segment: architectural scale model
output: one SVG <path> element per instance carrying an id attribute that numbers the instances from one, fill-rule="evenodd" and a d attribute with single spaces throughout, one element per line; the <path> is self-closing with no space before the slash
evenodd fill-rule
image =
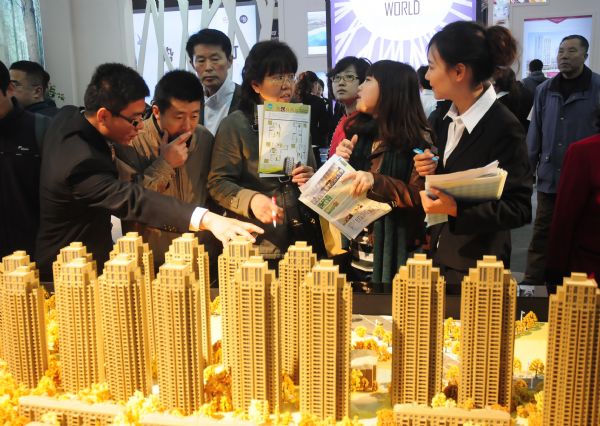
<path id="1" fill-rule="evenodd" d="M 234 361 L 231 358 L 233 352 L 232 343 L 230 337 L 234 327 L 237 327 L 235 321 L 237 309 L 233 295 L 234 283 L 234 274 L 240 266 L 243 261 L 247 260 L 252 256 L 258 255 L 258 248 L 253 246 L 251 242 L 240 236 L 233 239 L 224 245 L 223 252 L 218 258 L 219 290 L 221 302 L 222 322 L 222 365 L 227 368 L 231 368 Z"/>
<path id="2" fill-rule="evenodd" d="M 432 262 L 423 254 L 415 254 L 414 258 L 408 259 L 407 264 L 401 267 L 393 281 L 393 291 L 392 314 L 393 319 L 392 334 L 392 375 L 390 391 L 392 405 L 400 403 L 411 403 L 428 404 L 436 393 L 442 390 L 443 334 L 445 282 L 438 268 L 432 268 Z"/>
<path id="3" fill-rule="evenodd" d="M 550 296 L 548 321 L 549 325 L 546 368 L 544 387 L 543 418 L 542 422 L 544 426 L 559 425 L 569 426 L 582 425 L 600 425 L 600 291 L 595 281 L 580 273 L 573 273 L 570 277 L 564 278 L 563 286 L 558 286 L 556 294 Z"/>
<path id="4" fill-rule="evenodd" d="M 234 407 L 247 411 L 253 400 L 264 400 L 273 411 L 278 411 L 281 397 L 281 379 L 279 333 L 279 285 L 274 271 L 268 268 L 268 263 L 260 256 L 254 256 L 241 264 L 234 277 L 234 287 L 230 296 L 237 308 L 232 322 L 238 326 L 230 329 L 230 340 L 233 351 L 231 359 L 236 361 L 231 368 L 232 399 Z"/>
<path id="5" fill-rule="evenodd" d="M 434 408 L 419 404 L 398 404 L 394 406 L 394 425 L 399 426 L 461 426 L 469 422 L 474 425 L 497 426 L 511 426 L 511 420 L 510 414 L 502 410 L 486 409 L 475 409 L 469 410 L 455 407 L 449 408 L 442 407 Z"/>
<path id="6" fill-rule="evenodd" d="M 104 357 L 104 350 L 102 336 L 98 282 L 95 262 L 82 244 L 76 242 L 62 249 L 53 265 L 57 315 L 59 328 L 60 354 L 62 373 L 61 379 L 64 390 L 68 392 L 76 392 L 89 387 L 94 383 L 105 382 Z"/>
<path id="7" fill-rule="evenodd" d="M 135 257 L 125 252 L 117 255 L 105 263 L 103 273 L 99 278 L 100 299 L 104 347 L 105 353 L 105 365 L 106 377 L 112 397 L 120 401 L 126 401 L 137 389 L 147 395 L 151 392 L 152 382 L 152 369 L 147 322 L 145 288 L 140 267 Z"/>
<path id="8" fill-rule="evenodd" d="M 59 422 L 62 426 L 108 426 L 112 424 L 115 417 L 123 411 L 124 407 L 116 404 L 106 403 L 99 403 L 91 404 L 75 400 L 61 400 L 56 398 L 44 396 L 24 396 L 19 399 L 19 413 L 33 421 L 39 421 L 44 414 L 50 412 L 55 413 Z"/>
<path id="9" fill-rule="evenodd" d="M 476 408 L 483 408 L 497 403 L 509 408 L 511 401 L 513 375 L 514 333 L 517 285 L 509 270 L 504 269 L 503 261 L 497 260 L 495 256 L 484 256 L 483 260 L 477 261 L 477 267 L 469 269 L 469 274 L 463 279 L 461 301 L 461 335 L 460 376 L 458 394 L 458 403 L 462 404 L 472 398 Z"/>
<path id="10" fill-rule="evenodd" d="M 350 405 L 350 359 L 351 337 L 352 291 L 350 284 L 346 280 L 345 274 L 339 274 L 339 268 L 330 260 L 321 260 L 306 277 L 305 282 L 301 285 L 300 296 L 300 411 L 310 413 L 321 419 L 331 417 L 338 420 L 349 415 Z"/>
<path id="11" fill-rule="evenodd" d="M 148 244 L 143 242 L 142 237 L 136 232 L 129 232 L 118 240 L 110 254 L 110 260 L 119 254 L 124 253 L 132 257 L 140 268 L 142 277 L 142 281 L 145 291 L 145 301 L 149 343 L 151 359 L 156 360 L 156 346 L 157 344 L 154 332 L 155 327 L 152 310 L 152 291 L 151 284 L 155 278 L 154 267 L 153 253 Z"/>
<path id="12" fill-rule="evenodd" d="M 44 289 L 40 286 L 39 275 L 35 263 L 29 263 L 29 258 L 24 251 L 17 251 L 13 254 L 3 258 L 0 282 L 0 308 L 2 315 L 0 334 L 4 347 L 3 358 L 7 363 L 10 371 L 19 383 L 23 383 L 30 388 L 35 387 L 40 379 L 44 374 L 48 366 L 48 353 L 46 339 L 46 322 Z"/>
<path id="13" fill-rule="evenodd" d="M 180 237 L 174 239 L 171 244 L 167 253 L 165 253 L 165 262 L 170 262 L 177 259 L 181 259 L 189 263 L 193 270 L 200 289 L 200 303 L 202 343 L 202 353 L 205 365 L 213 364 L 212 357 L 211 331 L 210 292 L 209 260 L 208 253 L 204 250 L 204 246 L 199 244 L 197 237 L 191 233 L 185 233 Z"/>
<path id="14" fill-rule="evenodd" d="M 198 409 L 203 402 L 203 373 L 205 365 L 202 350 L 201 320 L 202 320 L 200 297 L 201 290 L 190 263 L 182 259 L 176 259 L 167 262 L 160 267 L 156 278 L 152 285 L 154 316 L 156 323 L 156 335 L 161 337 L 157 355 L 157 365 L 160 402 L 168 409 L 178 408 L 184 415 L 188 415 Z"/>
<path id="15" fill-rule="evenodd" d="M 317 257 L 312 251 L 312 247 L 305 242 L 298 242 L 290 246 L 286 254 L 279 264 L 279 277 L 281 296 L 281 306 L 280 317 L 282 326 L 280 331 L 281 345 L 281 362 L 282 370 L 287 373 L 294 382 L 298 384 L 299 376 L 299 328 L 300 318 L 299 311 L 301 285 L 304 281 L 306 274 L 310 272 L 317 261 Z"/>

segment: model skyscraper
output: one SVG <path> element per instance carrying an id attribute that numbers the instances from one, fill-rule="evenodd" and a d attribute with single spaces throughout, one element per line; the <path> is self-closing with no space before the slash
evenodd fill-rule
<path id="1" fill-rule="evenodd" d="M 280 324 L 282 325 L 280 330 L 281 344 L 281 359 L 282 369 L 297 383 L 299 376 L 298 372 L 299 366 L 300 289 L 304 281 L 306 274 L 310 272 L 317 261 L 317 257 L 312 251 L 312 247 L 308 246 L 306 242 L 297 242 L 291 246 L 279 264 L 279 277 L 281 296 Z"/>
<path id="2" fill-rule="evenodd" d="M 330 260 L 321 260 L 306 277 L 300 291 L 300 411 L 310 413 L 322 419 L 330 417 L 340 419 L 349 414 L 350 402 L 350 356 L 351 334 L 352 296 L 351 286 L 346 282 L 345 274 L 339 274 L 339 268 Z"/>
<path id="3" fill-rule="evenodd" d="M 183 260 L 189 263 L 193 270 L 200 290 L 200 306 L 202 334 L 202 352 L 206 365 L 212 364 L 211 324 L 210 301 L 210 289 L 209 262 L 208 253 L 204 250 L 204 246 L 199 244 L 195 235 L 191 233 L 185 233 L 180 237 L 174 239 L 165 255 L 165 262 L 170 262 L 177 259 Z"/>
<path id="4" fill-rule="evenodd" d="M 73 243 L 69 246 L 62 249 L 53 265 L 59 334 L 62 371 L 62 383 L 65 390 L 69 392 L 75 392 L 105 380 L 104 367 L 104 351 L 102 339 L 101 319 L 96 264 L 80 243 Z"/>
<path id="5" fill-rule="evenodd" d="M 242 263 L 235 275 L 232 298 L 237 306 L 235 321 L 237 327 L 230 329 L 231 335 L 229 336 L 233 352 L 230 359 L 235 361 L 231 367 L 232 379 L 232 397 L 234 407 L 248 410 L 253 399 L 267 401 L 270 409 L 274 411 L 279 410 L 281 390 L 280 350 L 279 345 L 279 285 L 273 270 L 268 269 L 268 263 L 260 256 L 254 256 Z"/>
<path id="6" fill-rule="evenodd" d="M 19 382 L 31 388 L 35 387 L 40 379 L 44 374 L 48 366 L 48 356 L 47 352 L 44 290 L 40 285 L 39 274 L 34 263 L 29 263 L 29 257 L 22 251 L 17 251 L 13 254 L 3 258 L 0 274 L 0 308 L 2 315 L 0 334 L 4 347 L 3 356 L 11 372 Z"/>
<path id="7" fill-rule="evenodd" d="M 499 404 L 506 407 L 510 407 L 513 377 L 514 331 L 516 300 L 516 281 L 512 278 L 509 270 L 505 270 L 502 261 L 497 260 L 495 256 L 484 256 L 483 260 L 477 261 L 477 268 L 471 268 L 462 283 L 461 310 L 461 362 L 458 395 L 459 404 L 471 398 L 477 408 Z"/>
<path id="8" fill-rule="evenodd" d="M 159 272 L 153 284 L 153 301 L 156 335 L 161 337 L 157 355 L 159 397 L 164 406 L 169 409 L 177 408 L 185 415 L 189 415 L 203 404 L 203 384 L 204 358 L 202 354 L 201 316 L 200 289 L 191 265 L 183 259 L 176 259 L 167 262 L 159 268 Z"/>
<path id="9" fill-rule="evenodd" d="M 393 318 L 392 337 L 393 342 L 391 396 L 392 405 L 403 403 L 412 403 L 429 404 L 434 395 L 442 389 L 443 335 L 445 281 L 438 268 L 432 268 L 432 262 L 423 254 L 415 254 L 414 258 L 408 260 L 407 265 L 401 267 L 393 282 L 393 299 L 392 314 Z"/>
<path id="10" fill-rule="evenodd" d="M 234 343 L 229 339 L 236 326 L 236 322 L 238 308 L 235 304 L 234 291 L 235 287 L 234 278 L 235 273 L 243 261 L 247 260 L 252 256 L 258 255 L 258 249 L 243 237 L 239 236 L 233 239 L 224 245 L 223 251 L 218 260 L 219 280 L 219 288 L 221 304 L 222 320 L 222 363 L 224 367 L 231 368 L 233 363 L 231 356 L 234 351 L 231 345 Z"/>
<path id="11" fill-rule="evenodd" d="M 103 273 L 99 278 L 100 297 L 104 338 L 106 376 L 112 397 L 125 402 L 137 389 L 146 395 L 150 393 L 152 384 L 152 369 L 147 325 L 145 287 L 141 270 L 135 257 L 126 253 L 120 253 L 105 263 Z"/>
<path id="12" fill-rule="evenodd" d="M 136 232 L 129 232 L 124 236 L 119 238 L 110 254 L 111 259 L 122 253 L 127 254 L 132 257 L 140 268 L 146 301 L 144 302 L 147 307 L 146 312 L 148 335 L 151 359 L 156 359 L 156 346 L 157 344 L 154 331 L 155 326 L 152 312 L 152 289 L 151 284 L 155 278 L 153 254 L 148 243 L 144 243 L 142 237 Z"/>
<path id="13" fill-rule="evenodd" d="M 549 318 L 549 328 L 546 370 L 544 386 L 543 419 L 542 424 L 546 426 L 555 425 L 573 426 L 578 425 L 600 425 L 600 291 L 595 281 L 580 273 L 573 273 L 570 278 L 565 278 L 563 285 L 558 287 L 556 295 L 550 295 Z"/>

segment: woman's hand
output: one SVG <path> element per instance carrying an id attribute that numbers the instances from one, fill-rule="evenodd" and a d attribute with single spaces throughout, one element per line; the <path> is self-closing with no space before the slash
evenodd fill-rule
<path id="1" fill-rule="evenodd" d="M 250 207 L 252 212 L 259 221 L 265 224 L 272 224 L 274 218 L 278 224 L 283 223 L 284 214 L 283 209 L 272 202 L 272 199 L 263 194 L 256 194 L 251 198 Z"/>
<path id="2" fill-rule="evenodd" d="M 420 191 L 420 195 L 423 209 L 428 214 L 444 214 L 455 217 L 457 216 L 457 207 L 455 199 L 451 196 L 435 188 L 431 188 L 427 191 Z M 431 199 L 428 193 L 438 198 L 436 199 Z"/>
<path id="3" fill-rule="evenodd" d="M 433 158 L 437 156 L 428 149 L 426 149 L 422 154 L 418 154 L 413 157 L 414 162 L 415 166 L 415 170 L 418 172 L 419 176 L 434 175 L 439 161 L 433 161 Z"/>
<path id="4" fill-rule="evenodd" d="M 358 140 L 358 135 L 354 135 L 351 140 L 343 139 L 337 147 L 335 154 L 343 158 L 348 161 Z"/>
<path id="5" fill-rule="evenodd" d="M 364 171 L 355 171 L 347 174 L 342 180 L 342 182 L 353 180 L 353 183 L 351 189 L 351 193 L 354 197 L 358 197 L 366 193 L 373 188 L 374 182 L 374 177 L 372 173 Z"/>
<path id="6" fill-rule="evenodd" d="M 303 165 L 300 165 L 292 170 L 292 181 L 300 186 L 301 186 L 305 183 L 314 175 L 314 171 L 312 167 Z"/>

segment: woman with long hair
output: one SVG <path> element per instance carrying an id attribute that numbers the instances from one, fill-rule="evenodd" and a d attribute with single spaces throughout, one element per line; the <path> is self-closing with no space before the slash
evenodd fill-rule
<path id="1" fill-rule="evenodd" d="M 368 70 L 365 81 L 359 86 L 357 108 L 362 116 L 370 117 L 376 128 L 367 158 L 363 168 L 349 175 L 345 180 L 352 180 L 352 195 L 359 196 L 365 194 L 370 198 L 380 202 L 391 203 L 393 210 L 369 227 L 367 239 L 372 245 L 372 273 L 371 280 L 376 290 L 390 292 L 393 278 L 401 265 L 405 264 L 409 254 L 419 247 L 423 241 L 424 227 L 419 191 L 423 189 L 424 181 L 415 170 L 413 163 L 413 148 L 425 149 L 431 146 L 431 134 L 420 99 L 417 73 L 409 65 L 389 60 L 375 62 Z M 344 139 L 337 148 L 336 154 L 348 160 L 360 142 L 360 137 L 356 132 L 350 140 Z M 358 256 L 363 262 L 357 262 L 354 255 L 354 267 L 366 269 L 365 256 Z M 360 244 L 365 245 L 364 236 Z"/>
<path id="2" fill-rule="evenodd" d="M 241 217 L 261 225 L 265 229 L 265 233 L 257 238 L 260 251 L 264 258 L 270 260 L 279 259 L 291 243 L 281 203 L 280 184 L 278 178 L 258 177 L 259 147 L 257 106 L 266 102 L 290 102 L 293 94 L 297 64 L 296 56 L 287 44 L 277 41 L 263 41 L 254 45 L 247 56 L 242 73 L 242 97 L 239 110 L 232 113 L 223 120 L 216 134 L 212 155 L 211 168 L 208 178 L 208 186 L 211 197 L 231 215 Z M 291 180 L 294 184 L 301 185 L 312 176 L 315 162 L 310 146 L 308 152 L 308 165 L 301 165 L 294 168 L 291 173 Z M 272 196 L 276 196 L 277 205 L 272 202 Z M 274 218 L 277 222 L 277 226 L 272 225 Z"/>
<path id="3" fill-rule="evenodd" d="M 495 255 L 508 268 L 510 264 L 511 245 L 510 230 L 531 222 L 532 173 L 528 160 L 523 129 L 516 117 L 499 101 L 489 80 L 497 68 L 512 64 L 516 56 L 517 48 L 516 41 L 506 28 L 496 26 L 485 28 L 473 22 L 462 21 L 449 24 L 433 36 L 428 47 L 429 70 L 426 75 L 437 99 L 446 99 L 452 101 L 449 112 L 438 115 L 433 125 L 439 151 L 439 161 L 433 161 L 434 154 L 429 151 L 415 156 L 416 169 L 422 175 L 451 173 L 484 166 L 496 160 L 508 174 L 500 199 L 480 202 L 458 200 L 447 194 L 434 188 L 427 193 L 421 192 L 422 205 L 426 213 L 448 215 L 448 221 L 431 227 L 431 251 L 435 264 L 439 265 L 446 280 L 448 293 L 459 293 L 463 277 L 485 255 Z"/>

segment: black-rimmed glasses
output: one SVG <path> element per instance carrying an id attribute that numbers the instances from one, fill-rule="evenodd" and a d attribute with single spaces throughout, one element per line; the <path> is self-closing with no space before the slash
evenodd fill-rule
<path id="1" fill-rule="evenodd" d="M 126 121 L 130 124 L 135 128 L 137 128 L 143 120 L 140 116 L 140 118 L 130 118 L 125 116 L 120 113 L 117 113 L 110 110 L 108 110 L 112 115 L 120 118 Z"/>
<path id="2" fill-rule="evenodd" d="M 338 74 L 331 78 L 331 82 L 338 83 L 343 80 L 345 82 L 349 83 L 353 82 L 358 79 L 358 76 L 350 74 L 340 75 L 342 74 Z"/>

